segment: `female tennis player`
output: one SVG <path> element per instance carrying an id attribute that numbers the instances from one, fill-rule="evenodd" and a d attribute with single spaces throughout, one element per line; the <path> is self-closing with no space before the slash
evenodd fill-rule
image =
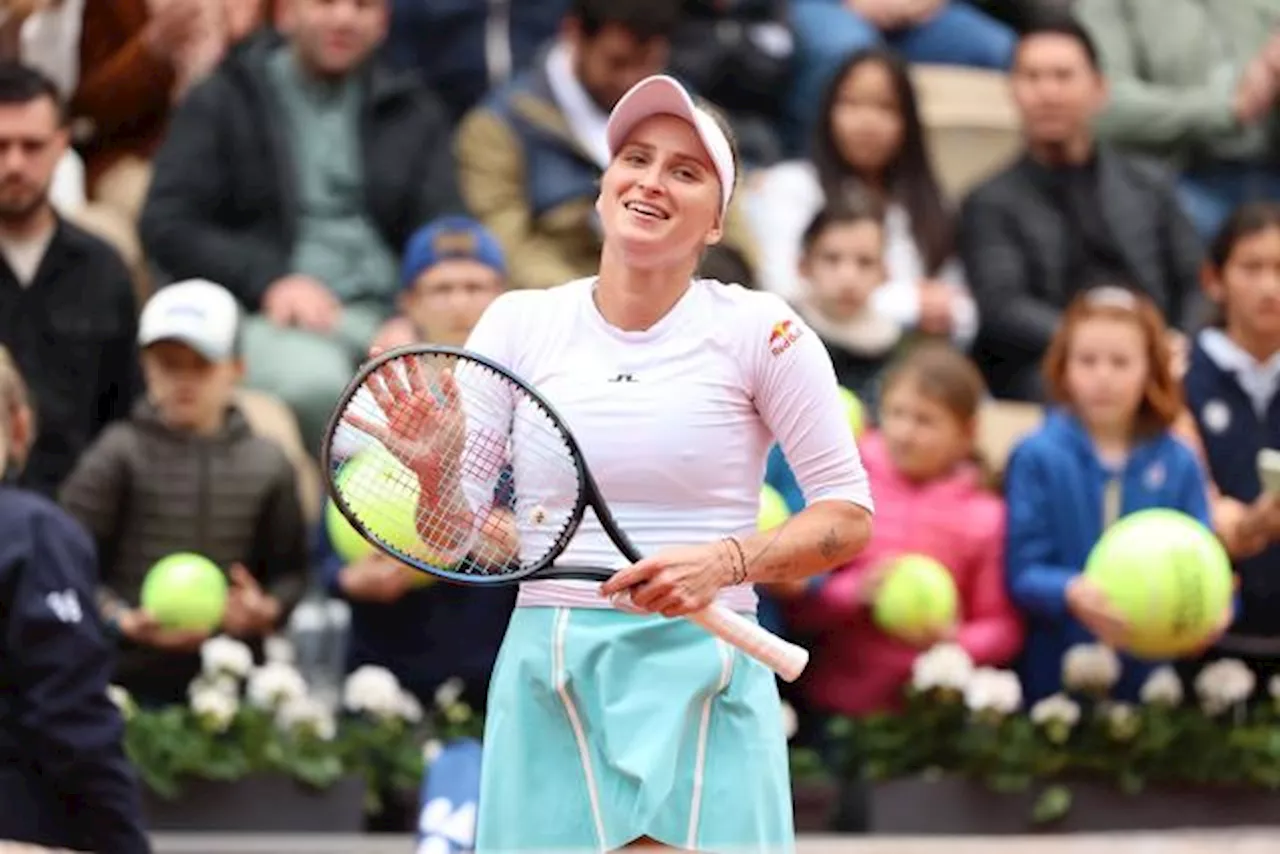
<path id="1" fill-rule="evenodd" d="M 543 291 L 517 291 L 499 297 L 483 315 L 466 346 L 518 374 L 547 397 L 573 432 L 615 518 L 647 558 L 628 567 L 590 513 L 561 559 L 567 564 L 618 568 L 608 582 L 525 581 L 490 686 L 476 848 L 481 852 L 610 850 L 638 842 L 712 851 L 790 851 L 794 845 L 786 745 L 774 675 L 764 666 L 680 617 L 718 602 L 746 614 L 757 606 L 752 584 L 798 580 L 850 560 L 870 536 L 870 491 L 837 391 L 833 367 L 817 336 L 776 296 L 692 277 L 705 249 L 720 240 L 736 178 L 736 155 L 727 131 L 672 78 L 656 75 L 637 84 L 616 106 L 606 128 L 611 161 L 603 176 L 597 205 L 604 236 L 600 275 Z M 778 440 L 805 493 L 807 508 L 772 533 L 753 533 L 767 450 Z M 417 442 L 424 459 L 401 458 L 414 471 L 429 470 L 430 439 Z M 433 407 L 399 385 L 400 406 Z M 612 603 L 623 592 L 631 595 L 625 611 Z"/>

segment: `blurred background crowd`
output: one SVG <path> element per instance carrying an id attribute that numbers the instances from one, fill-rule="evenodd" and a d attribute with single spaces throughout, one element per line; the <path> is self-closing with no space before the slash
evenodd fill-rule
<path id="1" fill-rule="evenodd" d="M 878 505 L 875 539 L 862 559 L 808 585 L 765 591 L 761 617 L 815 650 L 813 671 L 791 697 L 816 742 L 824 715 L 876 712 L 894 706 L 917 652 L 941 639 L 886 637 L 866 617 L 879 566 L 903 553 L 932 555 L 955 576 L 962 616 L 950 634 L 979 664 L 1018 666 L 1030 701 L 1057 691 L 1060 653 L 1077 640 L 1107 636 L 1107 610 L 1075 579 L 1091 546 L 1113 519 L 1140 507 L 1173 506 L 1212 525 L 1234 558 L 1242 599 L 1234 621 L 1205 657 L 1230 653 L 1272 673 L 1280 652 L 1280 509 L 1262 489 L 1253 463 L 1259 449 L 1280 445 L 1280 1 L 1270 0 L 209 0 L 5 0 L 0 18 L 0 338 L 11 480 L 56 500 L 88 531 L 98 549 L 97 611 L 119 649 L 114 679 L 143 703 L 183 702 L 207 633 L 161 629 L 137 607 L 147 568 L 174 552 L 199 552 L 227 571 L 233 594 L 221 631 L 255 642 L 287 630 L 316 674 L 384 665 L 425 702 L 452 676 L 478 709 L 515 594 L 423 585 L 381 556 L 344 561 L 326 531 L 316 453 L 334 403 L 370 346 L 426 341 L 460 345 L 486 305 L 506 288 L 544 288 L 594 273 L 601 240 L 594 206 L 610 107 L 641 77 L 675 74 L 729 117 L 746 167 L 723 242 L 706 256 L 703 275 L 782 295 L 829 347 L 840 383 L 859 397 L 870 428 L 859 437 Z M 804 501 L 777 453 L 767 479 L 794 512 Z M 182 313 L 202 320 L 179 334 L 168 327 Z"/>

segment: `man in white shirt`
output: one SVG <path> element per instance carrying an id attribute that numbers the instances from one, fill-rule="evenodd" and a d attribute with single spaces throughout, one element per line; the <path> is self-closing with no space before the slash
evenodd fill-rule
<path id="1" fill-rule="evenodd" d="M 467 207 L 498 237 L 509 260 L 513 288 L 546 288 L 595 272 L 602 238 L 594 205 L 601 173 L 608 162 L 605 128 L 609 111 L 634 83 L 666 68 L 671 38 L 681 20 L 680 0 L 573 0 L 556 40 L 532 67 L 492 93 L 466 116 L 459 129 L 456 146 L 460 186 Z M 708 254 L 703 271 L 722 280 L 749 283 L 754 279 L 755 253 L 745 221 L 736 209 L 730 215 L 726 240 Z"/>

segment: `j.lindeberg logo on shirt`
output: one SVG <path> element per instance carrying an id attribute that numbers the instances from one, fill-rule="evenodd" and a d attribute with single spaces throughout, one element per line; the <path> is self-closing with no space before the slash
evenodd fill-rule
<path id="1" fill-rule="evenodd" d="M 637 382 L 635 375 L 630 373 L 620 373 L 607 380 L 611 383 L 633 383 Z"/>

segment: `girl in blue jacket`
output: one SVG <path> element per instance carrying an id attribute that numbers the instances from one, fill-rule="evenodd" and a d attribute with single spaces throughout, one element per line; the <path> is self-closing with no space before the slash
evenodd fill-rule
<path id="1" fill-rule="evenodd" d="M 1047 388 L 1059 407 L 1051 410 L 1043 426 L 1020 443 L 1009 460 L 1006 475 L 1008 517 L 1006 563 L 1010 594 L 1027 618 L 1027 635 L 1019 670 L 1028 704 L 1061 689 L 1061 659 L 1069 647 L 1098 640 L 1122 650 L 1126 626 L 1099 589 L 1081 574 L 1089 553 L 1105 529 L 1122 515 L 1153 507 L 1175 508 L 1209 525 L 1206 479 L 1194 452 L 1168 430 L 1182 409 L 1182 392 L 1172 370 L 1166 329 L 1153 302 L 1128 290 L 1108 286 L 1083 293 L 1068 308 L 1043 363 Z M 1122 656 L 1122 676 L 1112 695 L 1133 700 L 1154 664 Z"/>

